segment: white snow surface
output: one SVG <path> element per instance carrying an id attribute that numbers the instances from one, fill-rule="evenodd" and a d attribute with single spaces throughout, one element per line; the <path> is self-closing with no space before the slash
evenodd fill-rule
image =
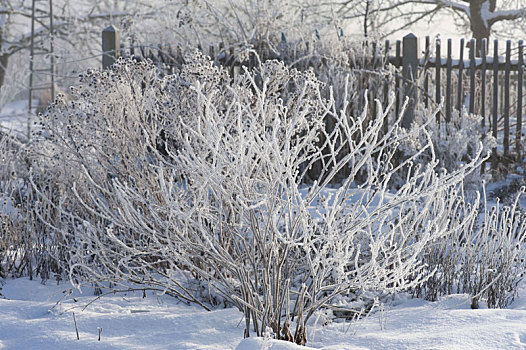
<path id="1" fill-rule="evenodd" d="M 220 309 L 208 312 L 196 306 L 185 304 L 174 298 L 149 291 L 144 299 L 142 291 L 105 296 L 94 301 L 93 290 L 84 288 L 82 295 L 76 289 L 72 295 L 56 304 L 71 287 L 68 283 L 57 284 L 50 281 L 44 286 L 38 281 L 21 278 L 5 280 L 1 290 L 0 307 L 0 349 L 221 349 L 249 350 L 253 349 L 292 350 L 317 348 L 330 350 L 345 349 L 526 349 L 526 285 L 522 286 L 518 297 L 509 309 L 471 309 L 468 295 L 454 295 L 443 297 L 436 303 L 412 298 L 406 295 L 399 295 L 365 319 L 350 323 L 341 321 L 322 326 L 321 322 L 310 324 L 307 348 L 282 341 L 260 338 L 243 339 L 243 327 L 242 314 L 234 309 Z M 76 336 L 73 311 L 77 322 L 80 341 Z M 102 328 L 101 340 L 98 339 L 99 328 Z"/>
<path id="2" fill-rule="evenodd" d="M 0 108 L 0 131 L 8 133 L 11 132 L 19 136 L 23 136 L 27 135 L 28 109 L 28 103 L 27 99 L 22 101 L 18 101 L 12 102 Z M 33 105 L 37 105 L 38 101 L 34 99 Z"/>

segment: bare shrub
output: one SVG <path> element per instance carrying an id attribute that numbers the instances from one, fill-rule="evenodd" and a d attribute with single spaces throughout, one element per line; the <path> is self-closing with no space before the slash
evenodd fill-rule
<path id="1" fill-rule="evenodd" d="M 367 291 L 389 293 L 415 286 L 426 279 L 429 273 L 419 258 L 427 243 L 465 228 L 473 219 L 473 210 L 456 217 L 457 197 L 447 195 L 459 187 L 463 178 L 483 161 L 478 157 L 450 173 L 434 171 L 437 164 L 430 141 L 421 148 L 433 155 L 428 165 L 412 166 L 413 156 L 401 164 L 409 169 L 406 183 L 396 192 L 388 191 L 389 180 L 398 169 L 391 163 L 396 149 L 403 140 L 397 122 L 387 134 L 381 134 L 384 113 L 379 105 L 377 118 L 371 121 L 365 112 L 354 117 L 335 107 L 334 99 L 321 98 L 322 85 L 312 72 L 299 72 L 273 60 L 232 80 L 223 70 L 196 53 L 179 74 L 160 78 L 152 65 L 123 61 L 107 72 L 90 71 L 82 77 L 82 85 L 74 90 L 72 103 L 58 103 L 50 110 L 45 131 L 49 133 L 38 146 L 50 156 L 41 164 L 61 188 L 59 197 L 51 197 L 35 182 L 40 204 L 52 202 L 58 216 L 45 220 L 56 233 L 60 232 L 68 251 L 66 259 L 72 281 L 80 277 L 115 283 L 128 282 L 157 286 L 174 295 L 200 303 L 230 302 L 245 313 L 246 337 L 252 325 L 259 336 L 269 325 L 277 337 L 292 337 L 298 344 L 306 341 L 306 323 L 318 308 L 329 306 L 339 295 L 359 295 Z M 188 273 L 198 277 L 209 301 L 182 281 Z M 330 190 L 331 179 L 344 167 L 350 167 L 350 173 L 338 190 Z M 319 177 L 309 185 L 306 178 L 309 167 L 319 161 L 322 165 Z M 327 133 L 324 122 L 331 118 L 335 126 Z M 357 186 L 355 180 L 359 172 L 367 174 Z M 344 147 L 350 150 L 342 157 L 336 157 Z"/>
<path id="2" fill-rule="evenodd" d="M 32 193 L 29 181 L 29 162 L 26 145 L 17 140 L 16 136 L 9 134 L 1 134 L 0 139 L 0 151 L 2 155 L 0 167 L 0 277 L 19 277 L 27 274 L 32 278 L 35 273 L 49 274 L 47 250 L 47 246 L 52 242 L 51 238 L 40 233 L 32 215 Z"/>
<path id="3" fill-rule="evenodd" d="M 406 136 L 399 148 L 401 157 L 410 157 L 420 152 L 420 156 L 414 161 L 426 165 L 435 155 L 438 161 L 437 170 L 442 168 L 450 172 L 471 161 L 478 156 L 481 141 L 483 154 L 490 152 L 492 148 L 496 146 L 496 142 L 487 129 L 481 127 L 481 116 L 469 114 L 464 110 L 460 111 L 452 111 L 451 120 L 447 121 L 429 117 L 430 112 L 421 105 L 416 110 L 415 119 L 410 129 L 402 131 Z M 482 181 L 489 178 L 489 174 L 482 174 L 480 170 L 473 172 L 464 179 L 464 186 L 472 190 L 479 190 Z M 429 152 L 421 152 L 422 145 L 427 144 L 427 134 L 431 135 L 434 155 Z M 404 182 L 405 174 L 402 173 L 401 178 L 396 179 L 395 183 Z M 425 129 L 426 133 L 421 131 Z"/>
<path id="4" fill-rule="evenodd" d="M 23 245 L 25 237 L 24 232 L 20 230 L 19 220 L 21 220 L 20 211 L 20 205 L 21 189 L 18 183 L 17 175 L 18 171 L 17 166 L 17 161 L 20 153 L 19 148 L 14 138 L 2 133 L 0 136 L 0 151 L 2 155 L 2 159 L 0 163 L 0 217 L 1 221 L 0 234 L 0 277 L 4 278 L 9 275 L 17 273 L 20 269 L 20 260 L 18 248 Z"/>
<path id="5" fill-rule="evenodd" d="M 456 293 L 469 293 L 472 297 L 472 308 L 478 308 L 480 299 L 486 301 L 488 306 L 492 308 L 502 308 L 507 306 L 515 299 L 519 282 L 523 279 L 526 268 L 525 260 L 526 256 L 526 219 L 520 209 L 519 200 L 520 194 L 511 206 L 503 206 L 497 201 L 496 205 L 490 207 L 485 197 L 481 209 L 476 208 L 480 213 L 477 218 L 473 217 L 465 230 L 457 231 L 448 236 L 429 244 L 423 252 L 423 263 L 437 272 L 421 286 L 415 289 L 416 294 L 435 301 L 438 296 Z M 472 210 L 472 204 L 459 202 L 459 214 L 466 210 Z M 522 188 L 520 195 L 524 192 Z"/>

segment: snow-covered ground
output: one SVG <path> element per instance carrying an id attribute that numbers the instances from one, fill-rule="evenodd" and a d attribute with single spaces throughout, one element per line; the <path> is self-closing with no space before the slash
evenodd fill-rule
<path id="1" fill-rule="evenodd" d="M 0 109 L 0 131 L 7 133 L 11 132 L 16 135 L 22 137 L 26 137 L 27 133 L 28 109 L 28 100 L 22 100 L 9 103 L 1 108 Z M 35 105 L 39 102 L 35 100 L 34 103 Z"/>
<path id="2" fill-rule="evenodd" d="M 58 286 L 50 280 L 46 286 L 37 281 L 30 281 L 27 277 L 8 281 L 0 291 L 6 299 L 0 299 L 0 349 L 177 349 L 233 349 L 243 339 L 243 324 L 238 324 L 242 316 L 236 309 L 226 309 L 209 312 L 196 306 L 189 306 L 171 297 L 159 296 L 147 291 L 145 299 L 142 292 L 121 294 L 106 296 L 82 310 L 85 305 L 94 299 L 93 290 L 85 290 L 81 296 L 76 290 L 71 296 L 55 306 L 64 295 L 63 290 L 69 292 L 71 285 L 64 283 Z M 77 340 L 73 311 L 77 324 L 80 340 Z M 98 340 L 99 328 L 102 329 L 100 342 Z"/>
<path id="3" fill-rule="evenodd" d="M 146 291 L 146 299 L 141 292 L 105 296 L 95 301 L 84 310 L 85 305 L 94 300 L 93 291 L 86 289 L 82 295 L 75 291 L 71 296 L 57 303 L 71 287 L 68 283 L 62 283 L 58 286 L 51 281 L 44 285 L 26 278 L 6 280 L 0 292 L 3 296 L 0 300 L 0 349 L 222 349 L 254 349 L 289 350 L 306 349 L 290 343 L 251 338 L 243 341 L 243 329 L 242 314 L 234 309 L 222 309 L 208 312 L 196 306 L 188 305 L 170 297 Z M 469 298 L 465 295 L 454 295 L 442 298 L 437 302 L 430 302 L 405 296 L 399 296 L 366 319 L 353 322 L 335 322 L 322 327 L 321 321 L 310 327 L 308 347 L 328 349 L 526 349 L 526 286 L 523 286 L 517 299 L 509 309 L 470 309 Z M 76 319 L 80 340 L 77 340 L 73 312 Z M 99 342 L 99 329 L 102 329 Z"/>

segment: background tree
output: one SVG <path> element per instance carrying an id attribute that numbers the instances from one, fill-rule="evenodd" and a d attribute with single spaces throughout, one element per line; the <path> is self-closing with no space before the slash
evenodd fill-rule
<path id="1" fill-rule="evenodd" d="M 156 38 L 158 42 L 169 42 L 191 49 L 199 46 L 207 51 L 210 45 L 223 44 L 225 48 L 251 45 L 256 46 L 262 43 L 266 43 L 271 51 L 281 42 L 283 37 L 288 41 L 309 36 L 315 36 L 315 29 L 322 33 L 322 27 L 326 27 L 327 21 L 317 14 L 318 6 L 314 0 L 174 0 L 163 0 L 163 11 L 158 11 L 155 16 L 149 19 L 134 22 L 122 35 L 131 35 L 138 36 L 140 40 L 148 40 L 152 37 Z"/>
<path id="2" fill-rule="evenodd" d="M 423 20 L 431 20 L 437 13 L 449 13 L 455 16 L 457 24 L 462 28 L 469 30 L 477 41 L 477 50 L 480 50 L 480 44 L 483 38 L 488 39 L 499 25 L 504 24 L 510 27 L 517 26 L 517 22 L 523 22 L 526 14 L 526 2 L 519 0 L 462 0 L 458 1 L 444 0 L 374 0 L 365 2 L 353 0 L 342 1 L 337 11 L 338 16 L 348 20 L 357 19 L 367 15 L 368 29 L 378 28 L 384 31 L 384 36 L 407 28 L 416 23 Z M 389 31 L 390 26 L 396 23 L 395 28 Z"/>
<path id="3" fill-rule="evenodd" d="M 307 27 L 306 23 L 316 19 L 307 15 L 309 8 L 303 5 L 313 0 L 290 1 L 220 0 L 122 0 L 110 1 L 86 0 L 53 0 L 54 40 L 57 66 L 56 71 L 61 78 L 71 76 L 74 80 L 77 76 L 72 71 L 81 71 L 89 67 L 101 66 L 96 60 L 100 60 L 100 31 L 111 23 L 120 28 L 122 41 L 130 40 L 148 45 L 152 40 L 156 43 L 172 43 L 187 49 L 199 46 L 206 49 L 212 44 L 223 42 L 225 46 L 251 44 L 258 42 L 272 43 L 271 47 L 281 42 L 281 33 L 286 34 L 287 38 Z M 31 35 L 30 25 L 32 10 L 32 0 L 0 0 L 0 89 L 3 86 L 9 66 L 10 59 L 15 55 L 20 54 L 19 65 L 11 67 L 10 76 L 15 70 L 23 70 L 27 76 Z M 40 18 L 37 22 L 35 41 L 42 47 L 48 47 L 47 42 L 51 39 L 46 17 L 47 11 L 47 1 L 39 2 L 37 14 Z M 62 84 L 68 85 L 70 80 Z"/>
<path id="4" fill-rule="evenodd" d="M 55 52 L 59 62 L 62 56 L 70 61 L 81 62 L 90 56 L 99 59 L 100 53 L 100 31 L 111 22 L 118 22 L 123 18 L 131 18 L 139 15 L 144 16 L 152 14 L 152 9 L 157 1 L 126 0 L 110 1 L 103 1 L 91 0 L 85 1 L 53 0 L 53 12 Z M 14 69 L 27 69 L 24 63 L 29 61 L 29 51 L 31 40 L 31 32 L 32 0 L 0 0 L 0 86 L 1 90 L 8 72 L 10 59 L 17 54 L 21 54 L 20 60 Z M 48 2 L 40 1 L 36 11 L 37 16 L 34 41 L 40 46 L 48 47 L 47 43 L 51 38 L 48 23 Z M 27 61 L 23 59 L 27 56 Z M 85 69 L 84 65 L 80 69 Z"/>

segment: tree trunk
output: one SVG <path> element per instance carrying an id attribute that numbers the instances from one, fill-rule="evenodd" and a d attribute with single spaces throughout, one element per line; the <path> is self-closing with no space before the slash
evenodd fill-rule
<path id="1" fill-rule="evenodd" d="M 482 45 L 482 39 L 486 38 L 489 42 L 489 38 L 491 30 L 491 26 L 483 17 L 482 8 L 485 3 L 487 3 L 488 8 L 490 11 L 494 10 L 494 2 L 487 0 L 470 0 L 470 7 L 471 19 L 470 17 L 471 30 L 473 34 L 473 38 L 476 39 L 476 55 L 480 57 Z"/>
<path id="2" fill-rule="evenodd" d="M 8 60 L 9 57 L 7 53 L 4 53 L 0 55 L 0 89 L 1 89 L 4 83 L 7 70 L 7 66 Z M 2 44 L 5 40 L 4 35 L 4 29 L 5 23 L 7 19 L 5 14 L 1 16 L 0 17 L 0 22 L 4 22 L 3 23 L 0 27 L 0 53 L 2 50 Z"/>
<path id="3" fill-rule="evenodd" d="M 7 70 L 8 61 L 9 55 L 8 53 L 3 53 L 5 54 L 0 55 L 0 89 L 1 89 L 4 83 Z"/>

